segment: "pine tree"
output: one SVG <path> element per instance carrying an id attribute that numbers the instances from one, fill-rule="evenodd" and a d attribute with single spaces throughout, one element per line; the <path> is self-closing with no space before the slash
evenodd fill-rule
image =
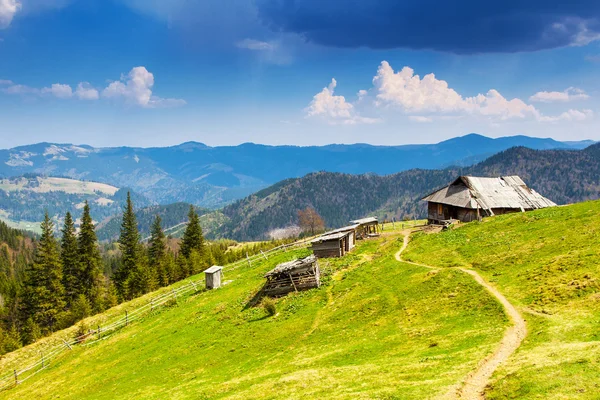
<path id="1" fill-rule="evenodd" d="M 64 289 L 62 285 L 62 271 L 58 249 L 58 245 L 53 233 L 54 225 L 46 212 L 43 223 L 41 223 L 42 235 L 35 252 L 34 262 L 30 264 L 26 270 L 25 275 L 21 318 L 24 323 L 30 318 L 45 332 L 52 331 L 65 307 L 64 297 Z"/>
<path id="2" fill-rule="evenodd" d="M 149 248 L 148 252 L 149 256 L 149 260 L 151 264 L 157 264 L 164 256 L 166 252 L 166 240 L 165 235 L 162 229 L 160 216 L 157 214 L 151 228 L 151 236 L 149 244 Z"/>
<path id="3" fill-rule="evenodd" d="M 86 296 L 94 311 L 102 311 L 101 299 L 102 293 L 100 282 L 101 278 L 102 259 L 100 253 L 96 234 L 88 203 L 86 200 L 83 210 L 81 221 L 80 231 L 78 237 L 78 247 L 80 270 L 78 278 L 78 286 L 82 289 L 82 293 Z"/>
<path id="4" fill-rule="evenodd" d="M 184 233 L 180 249 L 180 254 L 188 260 L 193 251 L 196 251 L 200 258 L 204 253 L 203 248 L 204 240 L 201 225 L 200 227 L 199 218 L 193 206 L 190 206 L 190 210 L 188 216 L 188 224 Z"/>
<path id="5" fill-rule="evenodd" d="M 135 274 L 140 262 L 139 242 L 140 238 L 138 231 L 137 220 L 134 211 L 129 191 L 128 191 L 126 205 L 124 211 L 119 242 L 122 255 L 122 262 L 115 274 L 115 284 L 118 294 L 121 298 L 131 299 L 139 286 L 136 282 L 131 281 Z"/>
<path id="6" fill-rule="evenodd" d="M 61 261 L 63 269 L 63 284 L 65 292 L 65 299 L 69 307 L 77 297 L 83 293 L 83 288 L 79 284 L 79 278 L 81 275 L 78 244 L 73 220 L 69 211 L 65 216 L 64 226 L 62 230 L 61 249 Z"/>

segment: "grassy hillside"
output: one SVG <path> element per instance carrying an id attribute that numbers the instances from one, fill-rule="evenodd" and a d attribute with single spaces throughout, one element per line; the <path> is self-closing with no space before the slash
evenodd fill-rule
<path id="1" fill-rule="evenodd" d="M 401 248 L 402 236 L 387 231 L 384 238 L 360 242 L 355 252 L 342 259 L 321 261 L 324 276 L 322 287 L 276 300 L 277 314 L 270 318 L 261 307 L 248 307 L 248 303 L 263 284 L 263 274 L 279 262 L 307 254 L 308 250 L 296 250 L 232 270 L 225 269 L 225 279 L 232 281 L 221 289 L 182 298 L 172 307 L 158 311 L 114 334 L 105 340 L 88 346 L 79 346 L 21 385 L 0 394 L 0 398 L 11 399 L 38 398 L 87 399 L 140 398 L 208 399 L 291 398 L 433 398 L 452 394 L 483 358 L 495 349 L 508 322 L 499 304 L 467 275 L 453 270 L 436 272 L 396 261 L 393 255 Z M 73 335 L 72 331 L 58 333 L 52 337 L 11 354 L 0 361 L 0 372 L 5 373 L 25 359 L 39 357 L 37 350 L 49 341 L 60 342 L 59 335 Z M 130 304 L 123 304 L 97 319 L 120 314 L 127 308 L 149 300 L 147 296 Z M 95 320 L 88 320 L 89 326 L 95 326 Z"/>
<path id="2" fill-rule="evenodd" d="M 596 201 L 526 213 L 496 217 L 436 235 L 417 235 L 404 255 L 404 259 L 442 267 L 460 266 L 474 269 L 491 282 L 519 309 L 527 321 L 529 333 L 521 347 L 495 375 L 486 395 L 490 399 L 563 399 L 568 398 L 597 399 L 600 392 L 600 277 L 600 202 Z"/>
<path id="3" fill-rule="evenodd" d="M 376 215 L 383 219 L 425 217 L 425 204 L 419 199 L 434 190 L 447 184 L 460 175 L 490 176 L 509 175 L 519 175 L 534 189 L 559 204 L 564 204 L 600 198 L 600 143 L 583 150 L 533 150 L 523 147 L 513 148 L 498 154 L 477 165 L 466 168 L 450 168 L 442 170 L 412 170 L 386 176 L 368 175 L 353 175 L 323 172 L 311 174 L 299 179 L 286 180 L 224 208 L 223 212 L 228 220 L 218 231 L 221 236 L 241 240 L 265 239 L 269 231 L 298 224 L 297 211 L 310 206 L 316 209 L 329 227 L 340 227 L 350 220 L 369 215 Z"/>

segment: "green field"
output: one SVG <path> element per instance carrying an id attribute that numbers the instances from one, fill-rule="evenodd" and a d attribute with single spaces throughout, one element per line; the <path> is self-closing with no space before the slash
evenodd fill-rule
<path id="1" fill-rule="evenodd" d="M 416 234 L 403 258 L 407 260 L 443 267 L 465 267 L 474 269 L 495 286 L 521 311 L 527 322 L 529 333 L 521 347 L 495 374 L 486 394 L 487 399 L 600 399 L 600 202 L 596 201 L 526 213 L 496 217 L 435 235 Z"/>
<path id="2" fill-rule="evenodd" d="M 295 250 L 252 265 L 225 271 L 225 279 L 232 281 L 220 289 L 179 299 L 178 304 L 158 311 L 117 332 L 105 340 L 89 346 L 78 346 L 55 361 L 48 368 L 17 387 L 1 393 L 0 397 L 8 399 L 112 399 L 117 398 L 182 399 L 335 398 L 344 399 L 367 398 L 394 399 L 452 398 L 466 377 L 482 359 L 495 350 L 508 323 L 500 305 L 467 275 L 455 270 L 432 271 L 396 261 L 394 255 L 402 245 L 402 234 L 387 232 L 383 238 L 361 242 L 353 253 L 342 259 L 320 262 L 325 276 L 321 287 L 276 300 L 276 316 L 269 317 L 262 307 L 247 307 L 248 303 L 263 284 L 263 274 L 279 262 L 307 254 L 309 250 Z M 63 332 L 7 356 L 0 364 L 3 374 L 27 359 L 38 357 L 37 349 L 49 341 L 57 342 Z M 135 304 L 123 304 L 106 315 L 117 315 Z M 149 300 L 147 296 L 134 302 L 138 305 Z"/>

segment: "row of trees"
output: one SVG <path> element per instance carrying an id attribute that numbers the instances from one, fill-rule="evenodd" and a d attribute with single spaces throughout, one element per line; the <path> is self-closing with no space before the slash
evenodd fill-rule
<path id="1" fill-rule="evenodd" d="M 204 239 L 198 216 L 194 208 L 190 206 L 189 221 L 178 251 L 170 246 L 161 226 L 161 219 L 157 215 L 152 228 L 152 235 L 147 246 L 141 242 L 132 200 L 128 194 L 124 210 L 120 236 L 118 261 L 114 265 L 114 269 L 105 267 L 91 217 L 89 204 L 85 202 L 78 233 L 71 213 L 66 213 L 60 239 L 54 237 L 54 225 L 47 212 L 41 226 L 42 234 L 36 245 L 32 261 L 25 266 L 21 283 L 17 289 L 13 307 L 15 315 L 8 319 L 11 323 L 0 332 L 0 344 L 4 351 L 11 351 L 23 344 L 31 343 L 42 336 L 71 325 L 83 318 L 111 307 L 122 301 L 131 299 L 199 272 L 212 261 L 206 255 Z"/>

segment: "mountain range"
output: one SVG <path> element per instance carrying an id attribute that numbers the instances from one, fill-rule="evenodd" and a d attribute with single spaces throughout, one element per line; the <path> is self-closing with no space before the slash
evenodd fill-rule
<path id="1" fill-rule="evenodd" d="M 272 146 L 249 143 L 233 146 L 211 147 L 201 143 L 191 142 L 171 147 L 155 148 L 122 147 L 98 148 L 85 145 L 39 143 L 0 151 L 0 177 L 14 177 L 32 173 L 106 183 L 119 188 L 130 188 L 147 199 L 148 203 L 163 204 L 186 202 L 209 208 L 219 208 L 285 179 L 296 178 L 319 171 L 359 174 L 371 173 L 385 175 L 416 168 L 435 169 L 451 166 L 469 166 L 499 152 L 515 146 L 523 146 L 533 149 L 581 149 L 593 143 L 589 141 L 575 142 L 560 142 L 555 140 L 516 136 L 493 139 L 475 133 L 434 144 L 391 146 L 376 146 L 364 144 L 299 147 L 295 146 Z"/>
<path id="2" fill-rule="evenodd" d="M 523 147 L 515 147 L 496 154 L 482 162 L 470 167 L 453 167 L 437 170 L 414 169 L 394 174 L 382 176 L 370 174 L 355 175 L 326 172 L 313 173 L 301 178 L 286 180 L 223 208 L 226 223 L 216 231 L 220 236 L 240 240 L 265 239 L 284 228 L 298 225 L 298 211 L 312 206 L 323 218 L 328 228 L 339 227 L 356 218 L 373 215 L 385 220 L 425 217 L 425 203 L 419 200 L 427 194 L 449 183 L 460 175 L 489 176 L 520 175 L 529 186 L 559 204 L 565 204 L 600 198 L 600 144 L 595 144 L 583 150 L 536 150 Z"/>

